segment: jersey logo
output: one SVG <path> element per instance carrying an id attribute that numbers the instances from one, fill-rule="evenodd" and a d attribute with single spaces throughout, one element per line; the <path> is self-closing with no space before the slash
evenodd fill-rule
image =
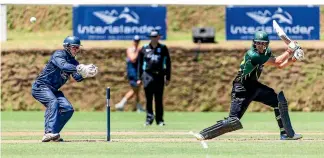
<path id="1" fill-rule="evenodd" d="M 157 53 L 161 53 L 161 48 L 157 48 Z"/>
<path id="2" fill-rule="evenodd" d="M 147 52 L 150 52 L 151 50 L 152 49 L 148 48 L 144 50 Z"/>
<path id="3" fill-rule="evenodd" d="M 153 61 L 158 61 L 160 57 L 160 55 L 150 54 L 149 55 L 148 53 L 147 58 L 151 58 L 149 59 Z"/>

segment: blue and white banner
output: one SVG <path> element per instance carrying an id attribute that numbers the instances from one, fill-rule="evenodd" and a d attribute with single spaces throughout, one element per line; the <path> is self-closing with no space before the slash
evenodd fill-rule
<path id="1" fill-rule="evenodd" d="M 143 39 L 149 39 L 148 35 L 152 29 L 159 30 L 162 40 L 166 39 L 167 26 L 166 21 L 166 17 L 167 11 L 166 7 L 158 6 L 105 6 L 101 5 L 97 6 L 89 5 L 90 6 L 83 5 L 79 6 L 73 6 L 73 35 L 78 37 L 83 40 L 132 40 L 135 35 L 139 35 Z"/>
<path id="2" fill-rule="evenodd" d="M 226 9 L 226 40 L 252 40 L 255 32 L 260 30 L 265 31 L 269 34 L 270 39 L 274 40 L 278 40 L 279 38 L 273 28 L 272 23 L 273 20 L 276 20 L 279 25 L 290 38 L 294 40 L 320 40 L 320 10 L 319 6 L 284 6 L 286 7 L 272 6 L 268 7 L 264 6 L 234 6 L 229 7 L 229 5 Z"/>

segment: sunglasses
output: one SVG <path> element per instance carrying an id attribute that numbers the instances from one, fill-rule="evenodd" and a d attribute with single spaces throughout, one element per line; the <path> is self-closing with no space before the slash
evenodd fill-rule
<path id="1" fill-rule="evenodd" d="M 75 49 L 79 49 L 81 47 L 79 46 L 73 46 L 72 44 L 71 48 Z"/>
<path id="2" fill-rule="evenodd" d="M 267 46 L 268 44 L 268 42 L 260 42 L 256 41 L 255 44 L 256 45 L 260 45 Z"/>

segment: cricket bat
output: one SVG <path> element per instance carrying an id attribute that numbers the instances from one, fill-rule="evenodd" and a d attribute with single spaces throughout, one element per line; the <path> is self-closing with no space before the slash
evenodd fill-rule
<path id="1" fill-rule="evenodd" d="M 278 35 L 281 39 L 282 40 L 288 45 L 291 41 L 291 40 L 286 34 L 283 30 L 274 19 L 273 21 L 273 25 L 274 29 Z"/>
<path id="2" fill-rule="evenodd" d="M 291 40 L 286 34 L 283 30 L 274 19 L 273 21 L 273 25 L 274 29 L 278 35 L 281 39 L 282 40 L 288 45 L 290 45 L 288 44 L 292 41 Z M 299 53 L 296 53 L 300 56 L 299 59 L 300 60 L 302 60 L 304 57 L 304 51 L 301 49 L 299 49 L 295 50 Z"/>

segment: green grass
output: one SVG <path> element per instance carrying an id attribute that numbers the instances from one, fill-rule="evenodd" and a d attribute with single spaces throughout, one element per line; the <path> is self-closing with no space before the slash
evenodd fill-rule
<path id="1" fill-rule="evenodd" d="M 72 35 L 72 31 L 67 30 L 55 31 L 33 31 L 29 32 L 25 31 L 20 31 L 8 30 L 8 40 L 5 42 L 1 42 L 0 50 L 15 50 L 20 49 L 24 50 L 29 49 L 62 49 L 62 42 L 67 35 Z M 167 40 L 161 42 L 169 46 L 187 48 L 197 48 L 197 45 L 193 43 L 192 38 L 192 32 L 175 32 L 169 31 L 168 34 Z M 226 41 L 225 33 L 216 33 L 215 41 L 216 39 L 217 43 L 215 44 L 203 44 L 201 47 L 205 49 L 212 48 L 237 49 L 242 49 L 251 44 L 251 40 L 241 41 Z M 84 49 L 101 48 L 125 48 L 131 46 L 131 41 L 99 41 L 83 40 L 82 43 Z M 304 48 L 322 48 L 322 41 L 299 41 Z M 280 40 L 271 42 L 271 47 L 275 46 L 281 48 L 285 46 Z M 146 40 L 141 42 L 141 45 L 150 42 Z M 323 39 L 324 37 L 320 38 Z"/>
<path id="2" fill-rule="evenodd" d="M 31 32 L 21 31 L 11 31 L 9 30 L 7 35 L 9 39 L 5 42 L 2 42 L 1 45 L 2 49 L 45 49 L 62 48 L 62 42 L 67 35 L 72 35 L 72 31 L 57 31 L 39 32 L 35 31 Z M 192 40 L 192 36 L 191 32 L 168 32 L 166 41 L 161 42 L 170 45 L 177 45 L 181 46 L 182 45 L 186 46 L 189 44 L 193 44 Z M 131 41 L 82 41 L 84 48 L 95 47 L 125 47 L 129 46 Z M 218 41 L 225 41 L 225 36 L 221 34 L 217 34 L 215 38 L 217 42 Z M 149 41 L 144 41 L 141 43 L 146 43 Z"/>
<path id="3" fill-rule="evenodd" d="M 76 112 L 70 121 L 63 130 L 62 137 L 66 140 L 102 140 L 98 142 L 76 142 L 54 143 L 1 143 L 2 157 L 112 157 L 182 157 L 263 157 L 321 157 L 324 153 L 324 122 L 323 113 L 291 113 L 291 117 L 295 130 L 300 133 L 304 134 L 304 139 L 299 141 L 278 141 L 278 128 L 273 113 L 247 113 L 242 120 L 245 129 L 222 136 L 215 140 L 208 142 L 209 148 L 204 150 L 198 141 L 194 141 L 189 134 L 185 134 L 189 131 L 199 131 L 227 115 L 227 113 L 196 113 L 174 112 L 165 112 L 166 127 L 159 127 L 154 124 L 152 127 L 143 127 L 145 114 L 141 114 L 128 112 L 123 113 L 114 111 L 111 115 L 112 143 L 104 142 L 106 127 L 106 113 L 102 112 Z M 15 132 L 30 132 L 28 136 L 15 135 L 9 136 L 2 136 L 2 141 L 16 140 L 40 140 L 43 129 L 43 112 L 1 112 L 2 125 L 1 129 L 2 133 Z M 167 134 L 150 134 L 136 135 L 118 134 L 118 132 L 170 132 Z M 87 132 L 93 131 L 100 132 L 95 135 L 64 135 L 64 132 Z M 158 140 L 154 142 L 127 142 L 127 140 L 148 140 L 154 139 Z M 179 140 L 183 139 L 190 140 L 185 142 L 177 141 L 164 141 L 158 142 L 163 139 L 172 140 Z M 246 135 L 239 135 L 235 133 L 243 133 Z M 113 140 L 126 140 L 117 142 Z M 267 134 L 257 134 L 258 132 Z"/>
<path id="4" fill-rule="evenodd" d="M 61 31 L 50 31 L 46 32 L 42 31 L 35 31 L 31 32 L 21 31 L 15 31 L 9 30 L 8 33 L 8 41 L 24 41 L 27 39 L 33 40 L 35 41 L 60 40 L 69 35 L 72 35 L 72 31 L 65 30 Z M 192 40 L 191 32 L 168 32 L 167 36 L 167 40 L 170 41 L 184 41 L 182 40 L 188 41 Z"/>

